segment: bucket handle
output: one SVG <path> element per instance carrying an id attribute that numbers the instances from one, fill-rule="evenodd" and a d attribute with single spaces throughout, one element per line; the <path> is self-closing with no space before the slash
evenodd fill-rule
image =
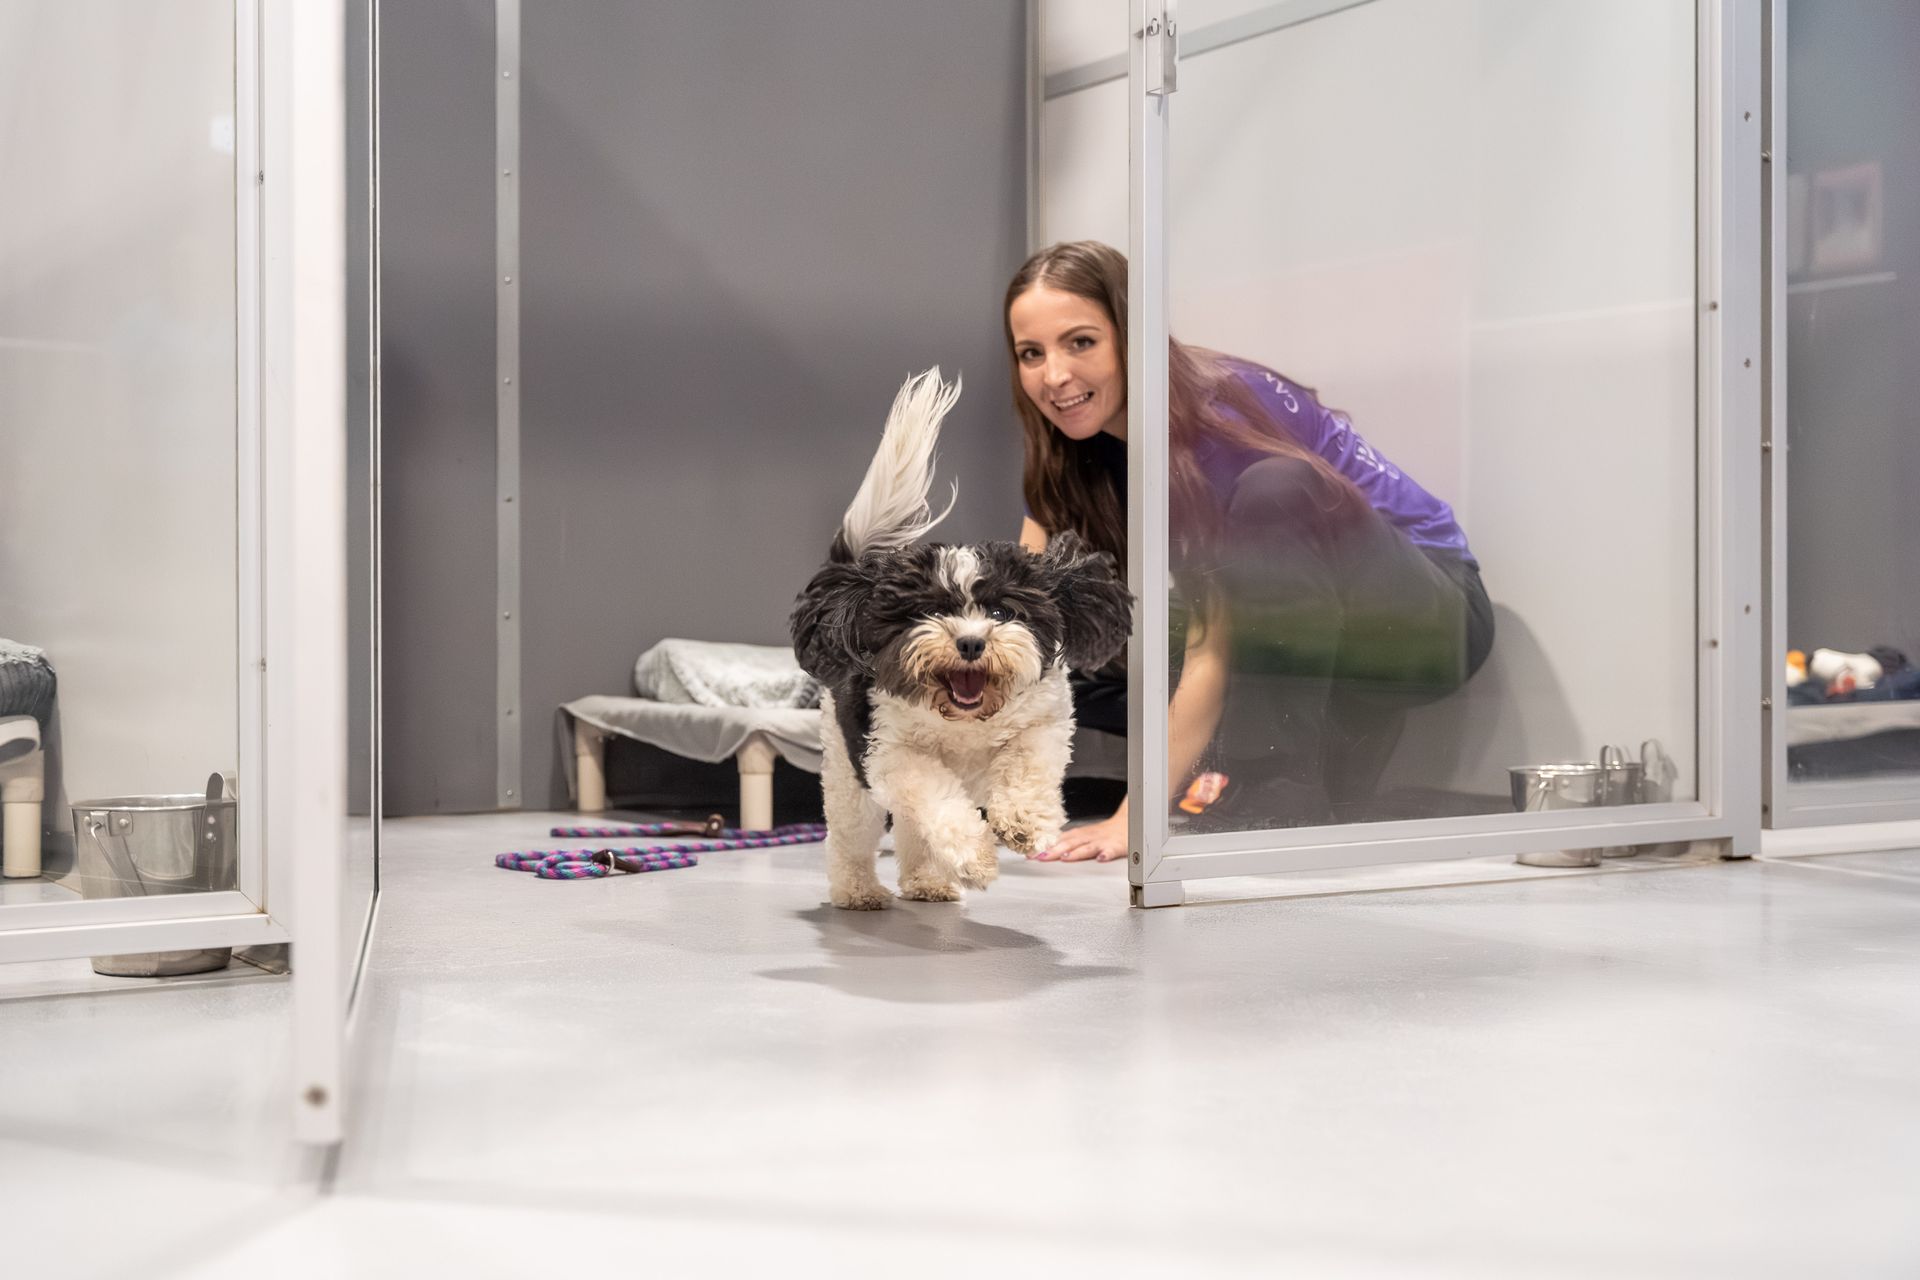
<path id="1" fill-rule="evenodd" d="M 132 887 L 124 896 L 147 896 L 147 888 L 132 857 L 125 849 L 122 837 L 113 832 L 109 811 L 91 811 L 86 818 L 86 828 L 89 836 L 105 855 L 119 884 Z"/>

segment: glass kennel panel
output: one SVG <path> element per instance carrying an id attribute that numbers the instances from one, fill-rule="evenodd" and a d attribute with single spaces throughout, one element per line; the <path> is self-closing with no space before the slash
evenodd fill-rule
<path id="1" fill-rule="evenodd" d="M 1774 6 L 1773 95 L 1775 211 L 1773 296 L 1775 397 L 1770 459 L 1774 484 L 1773 792 L 1773 824 L 1920 817 L 1920 569 L 1912 553 L 1920 542 L 1920 453 L 1914 448 L 1920 385 L 1920 216 L 1920 100 L 1909 88 L 1920 49 L 1920 10 L 1908 3 L 1796 0 Z"/>
<path id="2" fill-rule="evenodd" d="M 177 0 L 164 6 L 12 0 L 0 8 L 0 108 L 12 126 L 0 134 L 0 162 L 16 195 L 0 213 L 0 655 L 0 769 L 6 800 L 4 904 L 13 922 L 89 898 L 157 898 L 240 889 L 238 806 L 256 799 L 259 779 L 240 776 L 241 436 L 238 412 L 236 158 L 236 15 L 232 0 Z"/>
<path id="3" fill-rule="evenodd" d="M 1597 6 L 1573 0 L 1376 0 L 1262 28 L 1237 12 L 1209 28 L 1186 5 L 1167 171 L 1169 305 L 1168 592 L 1170 836 L 1197 836 L 1694 801 L 1698 794 L 1699 668 L 1696 17 L 1690 7 L 1655 1 Z"/>

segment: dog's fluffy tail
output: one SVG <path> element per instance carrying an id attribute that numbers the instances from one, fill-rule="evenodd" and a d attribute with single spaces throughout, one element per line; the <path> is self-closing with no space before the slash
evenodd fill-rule
<path id="1" fill-rule="evenodd" d="M 934 516 L 929 503 L 935 448 L 942 422 L 961 394 L 961 381 L 945 384 L 937 367 L 908 379 L 898 393 L 888 417 L 877 452 L 831 546 L 831 559 L 850 562 L 870 550 L 895 550 L 909 545 L 941 523 L 957 501 L 957 482 L 946 508 Z"/>

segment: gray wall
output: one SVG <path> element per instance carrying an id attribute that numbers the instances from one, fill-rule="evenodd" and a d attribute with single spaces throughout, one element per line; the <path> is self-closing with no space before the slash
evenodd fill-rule
<path id="1" fill-rule="evenodd" d="M 817 7 L 774 2 L 623 7 L 580 1 L 528 6 L 524 31 L 523 216 L 524 755 L 528 796 L 558 804 L 565 795 L 548 708 L 587 692 L 628 692 L 633 657 L 663 636 L 786 643 L 786 617 L 869 459 L 885 409 L 904 374 L 934 363 L 972 384 L 949 426 L 943 461 L 965 496 L 947 537 L 1012 536 L 1019 522 L 1018 455 L 998 334 L 998 297 L 1024 253 L 1024 26 L 1019 2 L 976 5 L 870 0 Z"/>
<path id="2" fill-rule="evenodd" d="M 585 692 L 629 692 L 634 656 L 667 635 L 785 644 L 785 618 L 866 465 L 892 394 L 906 373 L 937 363 L 969 384 L 947 430 L 942 476 L 960 480 L 963 499 L 944 537 L 1011 537 L 1019 524 L 1019 450 L 999 338 L 999 294 L 1024 254 L 1024 25 L 1020 0 L 971 5 L 870 0 L 810 8 L 759 0 L 704 6 L 613 6 L 577 0 L 524 6 L 522 86 L 522 791 L 531 805 L 564 803 L 552 708 Z M 390 813 L 492 806 L 492 181 L 491 5 L 385 6 L 385 130 L 387 783 Z"/>
<path id="3" fill-rule="evenodd" d="M 488 0 L 408 0 L 381 6 L 382 255 L 384 748 L 385 810 L 397 814 L 482 810 L 494 806 L 494 363 L 493 4 Z"/>
<path id="4" fill-rule="evenodd" d="M 1889 643 L 1920 662 L 1920 390 L 1920 100 L 1920 6 L 1909 0 L 1799 0 L 1790 7 L 1788 156 L 1791 173 L 1804 175 L 1878 161 L 1883 179 L 1883 246 L 1879 263 L 1794 274 L 1793 281 L 1890 272 L 1896 279 L 1789 295 L 1788 640 L 1809 651 L 1817 645 L 1854 651 Z"/>

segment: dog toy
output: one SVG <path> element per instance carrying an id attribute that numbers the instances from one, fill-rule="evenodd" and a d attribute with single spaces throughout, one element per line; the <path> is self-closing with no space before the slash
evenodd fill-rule
<path id="1" fill-rule="evenodd" d="M 1815 649 L 1808 663 L 1808 672 L 1812 678 L 1825 682 L 1829 695 L 1873 688 L 1883 673 L 1882 664 L 1865 653 L 1850 653 L 1828 649 Z"/>
<path id="2" fill-rule="evenodd" d="M 1807 655 L 1802 651 L 1795 649 L 1789 651 L 1786 657 L 1785 685 L 1789 688 L 1797 687 L 1808 680 Z"/>
<path id="3" fill-rule="evenodd" d="M 1221 772 L 1210 771 L 1202 773 L 1196 777 L 1178 803 L 1178 807 L 1187 814 L 1199 815 L 1219 800 L 1229 782 L 1228 776 Z"/>

